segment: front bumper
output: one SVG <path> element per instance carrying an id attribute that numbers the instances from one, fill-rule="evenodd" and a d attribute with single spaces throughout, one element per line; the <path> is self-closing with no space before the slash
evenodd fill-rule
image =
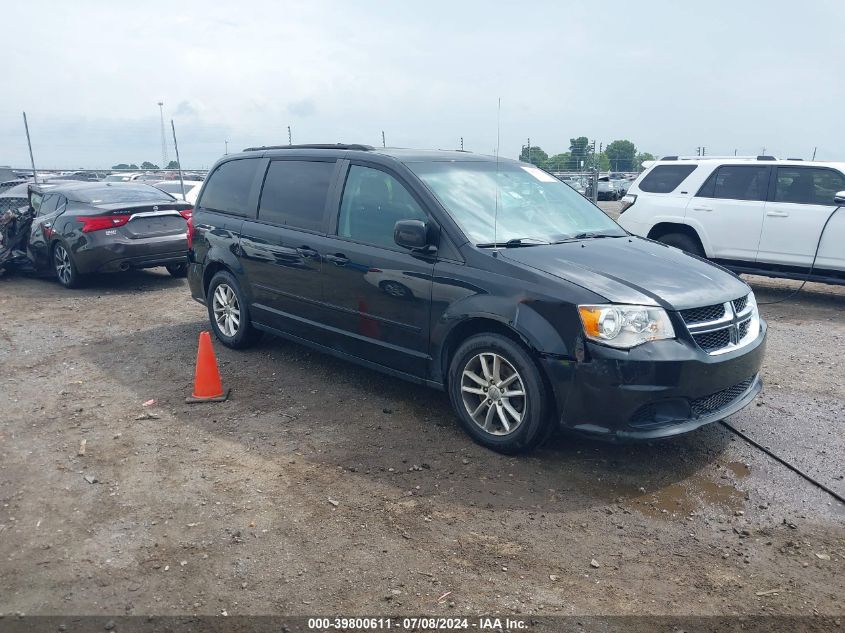
<path id="1" fill-rule="evenodd" d="M 546 367 L 552 381 L 563 379 L 569 383 L 567 389 L 556 388 L 561 427 L 572 431 L 611 440 L 649 440 L 679 435 L 734 414 L 749 404 L 763 387 L 759 374 L 765 350 L 767 324 L 761 319 L 761 333 L 752 343 L 731 353 L 711 356 L 681 340 L 659 341 L 628 350 L 619 350 L 586 342 L 582 361 L 572 363 L 545 359 Z"/>

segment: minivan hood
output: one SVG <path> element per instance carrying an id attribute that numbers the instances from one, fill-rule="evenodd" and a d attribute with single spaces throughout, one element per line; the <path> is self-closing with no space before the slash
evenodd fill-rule
<path id="1" fill-rule="evenodd" d="M 572 282 L 596 293 L 615 303 L 658 305 L 668 309 L 678 310 L 714 304 L 738 298 L 750 292 L 748 286 L 737 277 L 721 268 L 669 246 L 633 236 L 612 238 L 588 239 L 557 244 L 505 249 L 499 254 L 512 261 Z"/>

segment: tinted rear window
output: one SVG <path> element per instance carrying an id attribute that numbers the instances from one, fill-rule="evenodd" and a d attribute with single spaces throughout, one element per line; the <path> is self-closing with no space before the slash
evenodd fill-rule
<path id="1" fill-rule="evenodd" d="M 69 195 L 76 200 L 93 204 L 104 204 L 125 202 L 166 201 L 174 200 L 171 196 L 151 186 L 140 185 L 119 186 L 107 186 L 78 190 Z"/>
<path id="2" fill-rule="evenodd" d="M 277 224 L 315 231 L 323 230 L 327 194 L 335 166 L 335 162 L 290 161 L 271 161 L 265 180 L 260 201 L 258 219 Z"/>
<path id="3" fill-rule="evenodd" d="M 46 194 L 39 208 L 39 214 L 48 214 L 53 212 L 57 207 L 59 200 L 59 196 L 55 194 Z"/>
<path id="4" fill-rule="evenodd" d="M 697 165 L 658 165 L 647 175 L 639 185 L 639 189 L 646 192 L 655 193 L 669 193 L 673 191 L 696 169 Z"/>
<path id="5" fill-rule="evenodd" d="M 220 165 L 211 175 L 206 184 L 199 205 L 206 209 L 243 216 L 249 215 L 250 211 L 247 207 L 257 164 L 258 159 L 249 158 L 229 161 Z"/>
<path id="6" fill-rule="evenodd" d="M 724 199 L 762 201 L 766 199 L 769 177 L 769 166 L 727 165 L 715 170 L 696 194 L 697 197 L 702 197 Z"/>
<path id="7" fill-rule="evenodd" d="M 803 204 L 834 205 L 834 197 L 838 191 L 845 190 L 845 176 L 838 172 L 831 169 L 800 167 L 779 167 L 777 173 L 777 179 L 775 195 L 775 201 Z"/>

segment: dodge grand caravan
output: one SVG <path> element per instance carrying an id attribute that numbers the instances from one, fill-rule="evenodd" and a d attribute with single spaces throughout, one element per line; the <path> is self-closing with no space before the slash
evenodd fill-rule
<path id="1" fill-rule="evenodd" d="M 630 235 L 566 184 L 532 165 L 462 152 L 380 149 L 359 145 L 257 147 L 219 160 L 201 189 L 189 229 L 189 283 L 193 297 L 207 306 L 212 329 L 223 345 L 244 349 L 266 331 L 372 368 L 447 391 L 462 426 L 479 444 L 510 454 L 537 446 L 555 427 L 615 440 L 655 439 L 684 433 L 739 411 L 758 394 L 766 331 L 750 288 L 732 273 L 673 247 Z"/>

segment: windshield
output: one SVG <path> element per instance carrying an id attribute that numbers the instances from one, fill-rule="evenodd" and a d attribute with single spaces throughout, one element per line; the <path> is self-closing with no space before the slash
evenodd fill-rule
<path id="1" fill-rule="evenodd" d="M 498 165 L 494 162 L 446 161 L 408 164 L 440 201 L 471 240 L 477 245 L 501 243 L 517 240 L 552 242 L 571 239 L 584 234 L 614 236 L 627 235 L 616 223 L 569 186 L 536 167 L 506 162 Z"/>

